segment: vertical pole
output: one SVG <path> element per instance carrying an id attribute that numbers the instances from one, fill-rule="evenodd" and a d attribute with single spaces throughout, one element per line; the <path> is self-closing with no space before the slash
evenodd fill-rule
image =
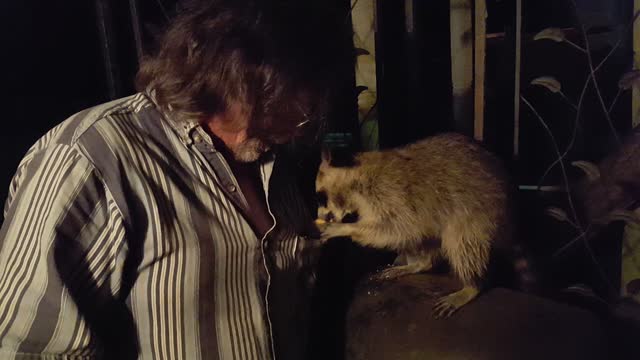
<path id="1" fill-rule="evenodd" d="M 633 25 L 633 31 L 634 69 L 640 69 L 640 21 L 636 20 Z M 635 128 L 640 122 L 640 89 L 636 86 L 634 86 L 632 92 L 632 126 Z M 634 19 L 636 14 L 640 9 L 640 0 L 634 0 Z"/>
<path id="2" fill-rule="evenodd" d="M 455 130 L 471 135 L 472 130 L 473 102 L 472 92 L 473 90 L 473 38 L 471 35 L 473 31 L 472 22 L 472 0 L 450 0 L 451 56 L 453 104 L 453 114 Z"/>
<path id="3" fill-rule="evenodd" d="M 474 138 L 479 141 L 482 141 L 484 137 L 484 98 L 486 46 L 486 0 L 475 0 L 474 31 L 475 44 L 474 49 Z"/>
<path id="4" fill-rule="evenodd" d="M 134 39 L 136 51 L 138 61 L 139 63 L 143 56 L 143 51 L 141 31 L 137 0 L 129 0 L 129 7 L 132 24 L 132 28 Z"/>
<path id="5" fill-rule="evenodd" d="M 515 52 L 514 97 L 514 122 L 513 145 L 513 156 L 515 160 L 519 155 L 520 118 L 520 97 L 521 77 L 520 73 L 521 67 L 521 52 L 522 30 L 522 0 L 516 0 L 516 9 L 515 18 L 516 22 L 515 37 Z"/>
<path id="6" fill-rule="evenodd" d="M 118 69 L 116 63 L 115 47 L 111 13 L 112 11 L 109 0 L 95 0 L 97 21 L 105 71 L 105 75 L 107 84 L 108 96 L 111 100 L 116 99 L 120 94 L 120 88 L 118 78 Z"/>
<path id="7" fill-rule="evenodd" d="M 378 134 L 377 119 L 375 115 L 375 107 L 377 103 L 376 62 L 375 33 L 375 11 L 376 5 L 374 0 L 351 0 L 351 15 L 353 27 L 353 41 L 355 47 L 366 51 L 366 54 L 361 54 L 356 57 L 356 63 L 355 76 L 356 86 L 365 86 L 367 89 L 361 92 L 358 96 L 358 110 L 360 125 L 360 132 L 361 142 L 365 150 L 374 150 L 378 148 Z"/>

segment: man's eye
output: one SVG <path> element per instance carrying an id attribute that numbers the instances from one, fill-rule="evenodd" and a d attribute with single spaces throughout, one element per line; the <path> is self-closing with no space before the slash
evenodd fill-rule
<path id="1" fill-rule="evenodd" d="M 316 193 L 316 199 L 317 201 L 320 206 L 326 207 L 327 205 L 328 198 L 326 192 L 322 191 L 320 191 Z"/>

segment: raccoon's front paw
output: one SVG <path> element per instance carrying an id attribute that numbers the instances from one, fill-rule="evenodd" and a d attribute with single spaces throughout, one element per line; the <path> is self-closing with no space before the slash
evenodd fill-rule
<path id="1" fill-rule="evenodd" d="M 322 232 L 320 239 L 323 242 L 325 242 L 332 238 L 339 237 L 350 237 L 351 234 L 349 233 L 348 228 L 345 224 L 339 223 L 326 223 Z"/>
<path id="2" fill-rule="evenodd" d="M 320 238 L 321 243 L 325 243 L 329 240 L 336 237 L 341 237 L 332 227 L 328 226 L 322 231 Z"/>
<path id="3" fill-rule="evenodd" d="M 452 314 L 478 296 L 479 291 L 476 287 L 467 286 L 458 291 L 442 297 L 437 300 L 433 308 L 435 318 L 446 318 L 452 315 Z"/>
<path id="4" fill-rule="evenodd" d="M 370 280 L 378 281 L 382 281 L 391 280 L 407 275 L 411 274 L 416 272 L 408 265 L 402 265 L 400 266 L 392 266 L 378 272 L 370 277 Z"/>

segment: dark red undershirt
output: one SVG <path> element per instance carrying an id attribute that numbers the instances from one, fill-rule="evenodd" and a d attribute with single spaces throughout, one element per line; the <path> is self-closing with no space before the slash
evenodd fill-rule
<path id="1" fill-rule="evenodd" d="M 252 227 L 258 238 L 262 238 L 267 231 L 272 227 L 273 221 L 267 207 L 265 194 L 260 174 L 259 164 L 257 161 L 248 163 L 237 161 L 226 147 L 220 143 L 218 138 L 215 145 L 220 151 L 229 165 L 233 173 L 248 204 L 248 208 L 243 210 L 247 220 Z"/>

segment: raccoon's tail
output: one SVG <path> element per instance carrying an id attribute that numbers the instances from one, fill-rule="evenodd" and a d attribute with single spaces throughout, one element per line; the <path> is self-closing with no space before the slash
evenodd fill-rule
<path id="1" fill-rule="evenodd" d="M 540 294 L 541 289 L 540 284 L 540 274 L 537 270 L 531 257 L 524 246 L 520 244 L 506 247 L 502 247 L 498 249 L 494 249 L 495 253 L 489 269 L 489 273 L 488 280 L 495 286 L 502 286 L 530 293 Z"/>
<path id="2" fill-rule="evenodd" d="M 514 245 L 512 252 L 512 264 L 515 277 L 515 287 L 525 292 L 534 293 L 541 293 L 539 272 L 535 268 L 533 261 L 522 245 Z"/>
<path id="3" fill-rule="evenodd" d="M 538 294 L 540 290 L 539 282 L 539 274 L 535 267 L 531 258 L 528 253 L 522 245 L 512 245 L 494 249 L 494 256 L 490 263 L 488 278 L 489 282 L 494 286 L 501 286 L 519 290 L 525 292 Z"/>

